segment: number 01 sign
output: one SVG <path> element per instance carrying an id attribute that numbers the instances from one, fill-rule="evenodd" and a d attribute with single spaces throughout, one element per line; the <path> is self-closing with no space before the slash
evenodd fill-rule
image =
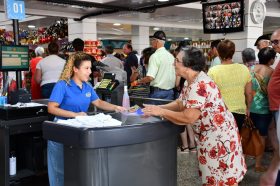
<path id="1" fill-rule="evenodd" d="M 23 0 L 7 0 L 5 1 L 6 5 L 6 10 L 7 18 L 10 19 L 14 19 L 23 20 L 25 17 L 25 5 Z"/>

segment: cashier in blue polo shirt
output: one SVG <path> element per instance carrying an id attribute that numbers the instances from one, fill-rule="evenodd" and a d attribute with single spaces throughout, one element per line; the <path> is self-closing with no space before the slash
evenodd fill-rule
<path id="1" fill-rule="evenodd" d="M 114 105 L 99 99 L 96 93 L 91 85 L 87 83 L 89 79 L 91 72 L 91 60 L 89 55 L 80 52 L 70 56 L 59 81 L 56 84 L 53 90 L 49 100 L 48 107 L 48 112 L 56 116 L 56 119 L 64 119 L 73 118 L 77 116 L 85 115 L 91 103 L 95 106 L 104 110 L 114 111 L 118 112 L 125 111 L 125 108 L 120 106 Z M 48 170 L 50 186 L 64 186 L 64 169 L 63 148 L 63 144 L 58 143 L 53 141 L 48 141 Z"/>

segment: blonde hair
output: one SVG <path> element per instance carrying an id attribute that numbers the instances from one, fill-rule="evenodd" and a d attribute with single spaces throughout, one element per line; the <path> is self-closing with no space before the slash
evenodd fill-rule
<path id="1" fill-rule="evenodd" d="M 74 70 L 73 69 L 74 67 L 79 68 L 80 65 L 82 61 L 89 60 L 90 60 L 90 56 L 82 52 L 77 52 L 77 53 L 70 55 L 68 59 L 66 65 L 65 63 L 64 69 L 61 74 L 60 79 L 66 81 L 69 85 L 70 81 L 70 80 L 74 74 Z"/>

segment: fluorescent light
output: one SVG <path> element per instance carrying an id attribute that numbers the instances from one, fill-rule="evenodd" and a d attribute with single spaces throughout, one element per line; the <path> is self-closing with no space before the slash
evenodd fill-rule
<path id="1" fill-rule="evenodd" d="M 170 0 L 168 0 L 158 0 L 158 2 L 166 2 Z"/>
<path id="2" fill-rule="evenodd" d="M 160 29 L 158 27 L 154 27 L 153 29 L 154 31 L 158 31 Z"/>
<path id="3" fill-rule="evenodd" d="M 28 28 L 35 28 L 35 25 L 28 25 Z"/>
<path id="4" fill-rule="evenodd" d="M 118 23 L 115 23 L 112 25 L 116 26 L 120 26 L 122 24 Z"/>
<path id="5" fill-rule="evenodd" d="M 187 37 L 185 37 L 184 40 L 189 40 L 189 38 Z"/>
<path id="6" fill-rule="evenodd" d="M 170 38 L 166 40 L 171 41 L 173 40 Z"/>

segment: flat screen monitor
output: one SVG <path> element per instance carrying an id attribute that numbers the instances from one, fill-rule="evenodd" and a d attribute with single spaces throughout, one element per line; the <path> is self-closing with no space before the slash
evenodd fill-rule
<path id="1" fill-rule="evenodd" d="M 28 46 L 8 45 L 0 45 L 0 70 L 3 71 L 25 71 L 29 70 L 29 48 Z"/>
<path id="2" fill-rule="evenodd" d="M 244 0 L 228 0 L 224 1 L 209 3 L 204 3 L 202 9 L 203 7 L 203 23 L 204 33 L 224 33 L 239 32 L 244 30 Z"/>

